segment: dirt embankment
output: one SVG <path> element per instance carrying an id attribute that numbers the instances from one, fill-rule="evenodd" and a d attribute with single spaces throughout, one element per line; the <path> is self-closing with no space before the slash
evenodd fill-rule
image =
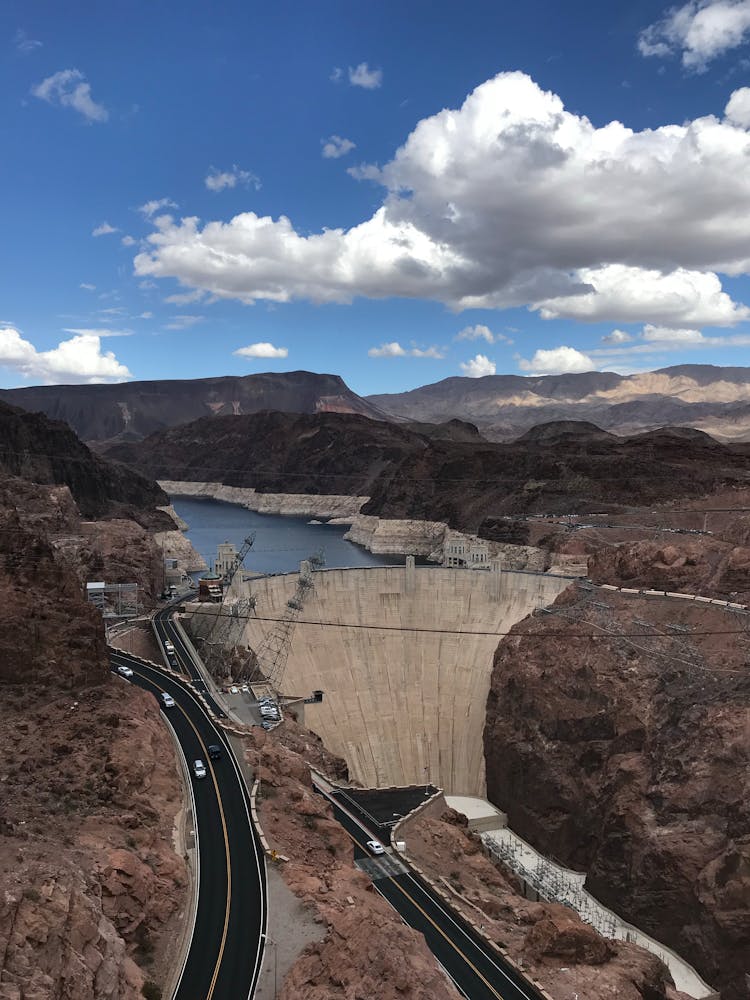
<path id="1" fill-rule="evenodd" d="M 576 993 L 581 1000 L 598 1000 L 609 995 L 624 1000 L 653 1000 L 675 996 L 667 971 L 657 958 L 637 946 L 606 940 L 569 909 L 560 905 L 532 902 L 522 897 L 515 877 L 490 861 L 483 852 L 480 839 L 469 831 L 464 817 L 448 809 L 442 817 L 425 817 L 409 825 L 408 854 L 438 885 L 442 884 L 452 896 L 454 905 L 481 927 L 489 937 L 506 950 L 515 963 L 554 997 L 567 997 Z"/>
<path id="2" fill-rule="evenodd" d="M 748 793 L 750 766 L 750 676 L 742 624 L 736 616 L 685 601 L 631 597 L 570 589 L 556 600 L 555 613 L 523 620 L 497 649 L 485 731 L 488 797 L 508 814 L 510 826 L 543 852 L 587 873 L 589 890 L 624 917 L 686 956 L 704 977 L 729 1000 L 745 996 L 746 957 L 750 948 L 750 811 Z"/>
<path id="3" fill-rule="evenodd" d="M 270 845 L 291 859 L 279 868 L 286 882 L 327 928 L 324 940 L 308 945 L 285 978 L 279 993 L 280 1000 L 329 1000 L 333 997 L 377 997 L 381 1000 L 456 1000 L 458 994 L 437 963 L 421 935 L 402 924 L 387 903 L 374 891 L 370 878 L 354 868 L 352 844 L 342 827 L 332 817 L 324 799 L 312 790 L 308 761 L 333 776 L 345 777 L 343 762 L 327 753 L 313 735 L 287 722 L 270 737 L 261 732 L 253 738 L 247 757 L 255 767 L 259 757 L 261 785 L 260 818 Z"/>

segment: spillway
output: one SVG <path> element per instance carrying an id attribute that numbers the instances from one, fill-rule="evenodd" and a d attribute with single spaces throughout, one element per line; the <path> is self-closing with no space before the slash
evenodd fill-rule
<path id="1" fill-rule="evenodd" d="M 306 697 L 316 688 L 324 691 L 323 703 L 305 706 L 305 724 L 322 738 L 327 748 L 346 759 L 352 777 L 367 787 L 432 782 L 452 794 L 485 795 L 485 774 L 482 737 L 493 659 L 499 636 L 537 607 L 549 604 L 570 582 L 570 578 L 521 572 L 490 572 L 413 566 L 323 570 L 315 572 L 300 620 L 294 628 L 288 660 L 280 687 L 284 694 Z M 281 617 L 296 588 L 297 573 L 252 581 L 258 619 Z M 251 619 L 244 633 L 247 643 L 257 650 L 271 622 Z"/>

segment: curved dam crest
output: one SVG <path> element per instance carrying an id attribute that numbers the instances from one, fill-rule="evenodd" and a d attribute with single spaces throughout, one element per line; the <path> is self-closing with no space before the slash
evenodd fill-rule
<path id="1" fill-rule="evenodd" d="M 499 635 L 465 635 L 461 632 L 504 633 L 536 608 L 549 604 L 571 583 L 570 578 L 539 573 L 481 571 L 424 567 L 372 567 L 315 571 L 314 586 L 306 600 L 303 619 L 335 623 L 331 625 L 296 623 L 281 689 L 285 695 L 306 697 L 316 688 L 324 691 L 324 702 L 305 707 L 305 724 L 320 736 L 328 749 L 346 759 L 352 778 L 368 787 L 432 782 L 451 794 L 485 796 L 485 766 L 482 740 L 493 659 Z M 297 573 L 251 581 L 259 617 L 281 617 L 296 588 Z M 257 649 L 270 625 L 250 618 L 244 635 L 248 644 Z M 382 630 L 383 625 L 400 631 Z"/>

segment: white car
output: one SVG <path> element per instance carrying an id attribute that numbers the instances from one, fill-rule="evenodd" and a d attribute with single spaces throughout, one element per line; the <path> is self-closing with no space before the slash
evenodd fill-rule
<path id="1" fill-rule="evenodd" d="M 163 708 L 174 708 L 176 703 L 174 699 L 171 695 L 166 692 L 160 692 L 159 699 Z"/>
<path id="2" fill-rule="evenodd" d="M 200 759 L 198 759 L 193 762 L 193 770 L 194 774 L 197 779 L 205 778 L 207 773 L 206 768 L 204 762 Z"/>
<path id="3" fill-rule="evenodd" d="M 385 849 L 381 842 L 375 839 L 367 841 L 366 845 L 372 854 L 377 855 L 381 855 L 385 853 Z"/>
<path id="4" fill-rule="evenodd" d="M 124 677 L 129 678 L 133 677 L 133 670 L 128 666 L 124 664 L 116 666 L 117 671 L 120 675 Z"/>

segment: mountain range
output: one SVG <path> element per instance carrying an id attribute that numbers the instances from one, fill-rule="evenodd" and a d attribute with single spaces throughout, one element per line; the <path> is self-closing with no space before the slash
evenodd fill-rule
<path id="1" fill-rule="evenodd" d="M 485 438 L 498 441 L 515 439 L 537 424 L 563 420 L 588 421 L 623 436 L 668 426 L 692 426 L 724 440 L 750 440 L 750 367 L 720 367 L 708 365 L 685 365 L 625 376 L 609 372 L 539 376 L 496 375 L 479 378 L 453 377 L 403 393 L 359 396 L 339 376 L 298 371 L 186 380 L 165 380 L 93 385 L 35 386 L 0 391 L 0 399 L 28 410 L 41 411 L 51 418 L 65 421 L 87 442 L 127 442 L 207 416 L 241 415 L 266 410 L 300 413 L 334 412 L 356 414 L 380 421 L 437 424 L 457 419 L 475 424 Z"/>

